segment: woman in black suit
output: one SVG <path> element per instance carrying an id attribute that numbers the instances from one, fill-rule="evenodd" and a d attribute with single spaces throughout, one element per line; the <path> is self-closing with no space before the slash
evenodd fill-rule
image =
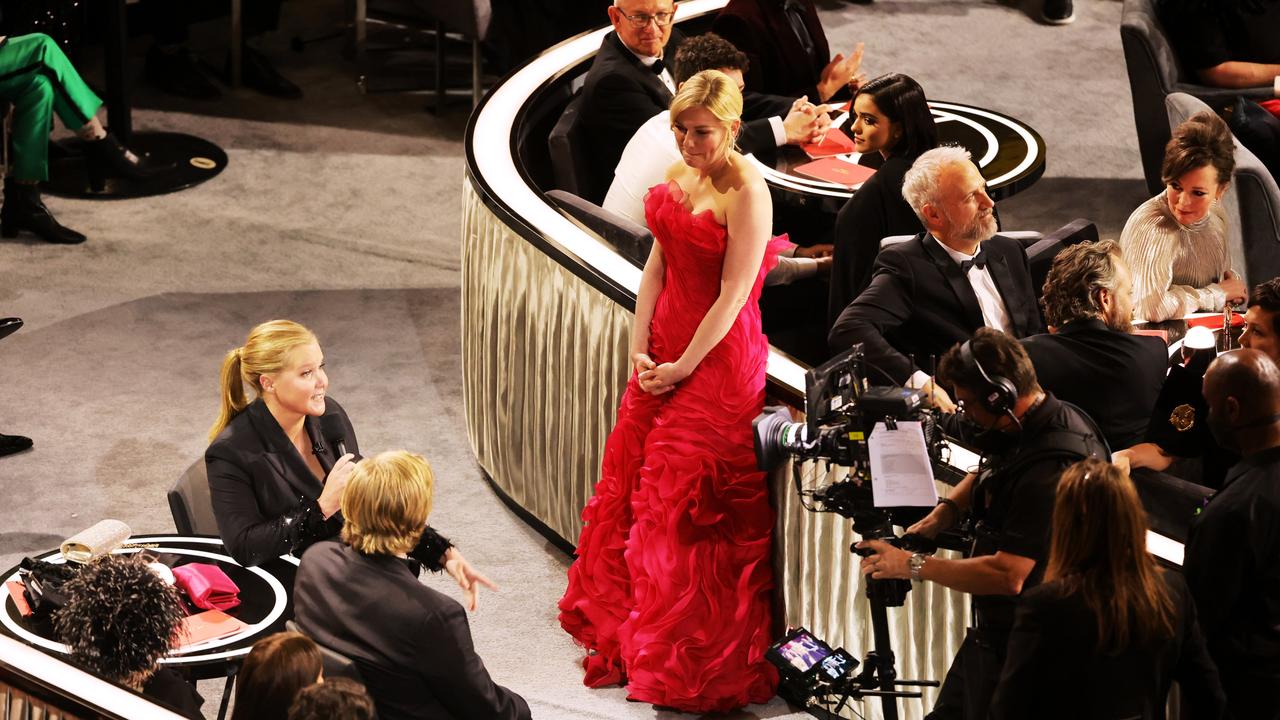
<path id="1" fill-rule="evenodd" d="M 344 525 L 340 505 L 346 484 L 360 454 L 355 432 L 343 408 L 327 395 L 328 382 L 322 351 L 312 331 L 290 320 L 274 320 L 254 327 L 244 345 L 227 353 L 221 369 L 221 412 L 210 433 L 211 442 L 205 457 L 214 513 L 224 545 L 237 562 L 250 567 L 289 552 L 300 557 L 305 549 L 317 541 L 336 538 Z M 467 593 L 473 610 L 478 583 L 493 585 L 473 569 L 448 540 L 427 526 L 411 556 L 431 570 L 447 570 Z M 243 388 L 252 387 L 257 397 L 249 403 Z M 347 452 L 338 456 L 339 442 Z"/>
<path id="2" fill-rule="evenodd" d="M 893 235 L 915 235 L 923 229 L 921 222 L 902 196 L 903 177 L 920 154 L 938 145 L 937 131 L 922 88 L 910 76 L 889 73 L 869 81 L 859 88 L 852 104 L 850 128 L 856 152 L 884 159 L 875 174 L 859 188 L 838 213 L 834 234 L 834 254 L 830 282 L 828 330 L 840 314 L 868 285 L 881 239 Z"/>
<path id="3" fill-rule="evenodd" d="M 1223 716 L 1225 700 L 1216 669 L 1207 653 L 1185 582 L 1176 571 L 1161 571 L 1154 557 L 1146 552 L 1146 518 L 1132 482 L 1118 467 L 1098 459 L 1085 459 L 1062 472 L 1053 513 L 1051 546 L 1044 583 L 1023 595 L 1009 643 L 1007 656 L 990 715 L 995 720 L 1032 718 L 1163 719 L 1171 681 L 1177 680 L 1194 719 L 1215 719 Z"/>

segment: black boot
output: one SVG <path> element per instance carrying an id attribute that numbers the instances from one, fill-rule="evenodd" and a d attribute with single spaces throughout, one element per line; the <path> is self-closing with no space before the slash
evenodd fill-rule
<path id="1" fill-rule="evenodd" d="M 47 242 L 61 244 L 77 244 L 86 241 L 86 236 L 59 224 L 41 200 L 38 185 L 31 183 L 20 183 L 10 177 L 4 180 L 3 205 L 0 209 L 0 236 L 7 238 L 15 238 L 23 230 L 32 232 Z"/>
<path id="2" fill-rule="evenodd" d="M 109 132 L 101 140 L 84 142 L 84 156 L 91 189 L 96 192 L 103 192 L 107 177 L 120 177 L 135 181 L 146 180 L 157 176 L 173 167 L 171 164 L 163 167 L 151 165 L 128 150 Z"/>

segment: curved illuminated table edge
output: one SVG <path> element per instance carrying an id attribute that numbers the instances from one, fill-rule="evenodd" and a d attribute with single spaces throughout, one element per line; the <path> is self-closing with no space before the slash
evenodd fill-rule
<path id="1" fill-rule="evenodd" d="M 518 159 L 517 138 L 511 129 L 544 87 L 597 52 L 602 40 L 612 28 L 607 26 L 578 35 L 555 45 L 507 75 L 481 101 L 468 122 L 465 139 L 467 177 L 484 205 L 519 235 L 611 299 L 633 311 L 641 274 L 638 268 L 603 241 L 565 217 L 524 172 Z M 786 354 L 771 347 L 766 376 L 770 394 L 802 406 L 805 366 Z M 688 0 L 677 5 L 676 23 L 722 9 L 728 0 Z"/>
<path id="2" fill-rule="evenodd" d="M 998 153 L 998 142 L 988 128 L 965 116 L 974 115 L 1002 124 L 1021 138 L 1027 151 L 1014 168 L 987 180 L 988 190 L 995 199 L 1005 198 L 1028 188 L 1043 175 L 1046 165 L 1046 151 L 1043 139 L 1037 131 L 1016 119 L 1001 113 L 965 104 L 945 101 L 927 101 L 937 122 L 960 122 L 968 125 L 988 141 L 987 153 L 974 160 L 981 171 L 995 160 Z M 852 197 L 855 191 L 838 184 L 780 171 L 748 154 L 749 159 L 770 184 L 784 189 L 843 200 Z M 833 125 L 843 124 L 846 113 L 835 118 Z"/>
<path id="3" fill-rule="evenodd" d="M 176 650 L 172 655 L 159 659 L 159 663 L 174 666 L 200 664 L 242 657 L 252 650 L 251 646 L 204 654 L 210 651 L 251 637 L 274 624 L 283 614 L 288 604 L 289 592 L 275 576 L 259 567 L 245 567 L 226 554 L 192 549 L 157 545 L 164 542 L 214 545 L 223 546 L 222 539 L 212 536 L 162 534 L 164 535 L 134 535 L 121 547 L 113 550 L 113 554 L 123 554 L 143 551 L 170 552 L 220 561 L 239 566 L 263 578 L 274 593 L 275 602 L 271 610 L 264 619 L 226 637 L 212 639 Z M 38 635 L 17 624 L 8 612 L 0 612 L 0 621 L 8 631 L 28 644 L 63 654 L 71 653 L 66 645 Z M 66 562 L 58 549 L 39 555 L 34 559 L 59 564 Z M 290 555 L 284 555 L 277 558 L 296 566 L 300 565 L 299 559 Z M 19 580 L 17 571 L 4 578 L 5 582 Z"/>

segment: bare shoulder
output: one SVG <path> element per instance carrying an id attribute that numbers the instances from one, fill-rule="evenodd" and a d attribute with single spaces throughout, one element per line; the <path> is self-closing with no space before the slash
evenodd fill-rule
<path id="1" fill-rule="evenodd" d="M 739 154 L 734 153 L 730 162 L 729 167 L 722 180 L 724 187 L 723 191 L 725 195 L 755 198 L 768 197 L 768 187 L 763 177 L 756 167 Z"/>

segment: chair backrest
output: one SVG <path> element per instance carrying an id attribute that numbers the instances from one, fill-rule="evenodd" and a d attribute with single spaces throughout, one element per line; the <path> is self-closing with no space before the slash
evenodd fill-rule
<path id="1" fill-rule="evenodd" d="M 1236 171 L 1232 182 L 1222 199 L 1228 218 L 1228 240 L 1232 266 L 1243 273 L 1249 287 L 1280 275 L 1280 190 L 1274 177 L 1253 153 L 1236 140 L 1235 149 Z M 1167 127 L 1174 128 L 1196 113 L 1212 108 L 1191 94 L 1171 93 L 1166 99 Z"/>
<path id="2" fill-rule="evenodd" d="M 1026 250 L 1034 290 L 1038 298 L 1042 295 L 1044 283 L 1055 259 L 1057 254 L 1067 247 L 1083 242 L 1097 242 L 1100 235 L 1095 224 L 1085 219 L 1076 219 L 1032 244 Z"/>
<path id="3" fill-rule="evenodd" d="M 645 264 L 653 242 L 653 237 L 648 229 L 623 216 L 601 207 L 578 196 L 561 190 L 551 190 L 546 195 L 558 206 L 576 220 L 610 244 L 621 254 L 640 267 Z"/>
<path id="4" fill-rule="evenodd" d="M 1154 195 L 1161 189 L 1160 170 L 1164 149 L 1170 137 L 1169 129 L 1164 120 L 1163 100 L 1179 82 L 1181 71 L 1174 52 L 1157 17 L 1153 0 L 1124 0 L 1120 32 L 1128 74 L 1140 153 L 1149 191 Z"/>
<path id="5" fill-rule="evenodd" d="M 364 684 L 363 678 L 354 660 L 345 655 L 317 643 L 322 655 L 323 674 L 325 678 L 344 677 Z M 288 620 L 285 625 L 287 630 L 306 634 L 294 620 Z"/>
<path id="6" fill-rule="evenodd" d="M 185 535 L 220 535 L 213 511 L 204 457 L 200 457 L 187 469 L 168 492 L 168 500 L 177 533 Z"/>
<path id="7" fill-rule="evenodd" d="M 586 149 L 581 126 L 579 122 L 582 94 L 578 93 L 568 104 L 560 118 L 553 127 L 547 140 L 556 188 L 578 195 L 595 186 L 590 164 L 586 160 Z"/>

